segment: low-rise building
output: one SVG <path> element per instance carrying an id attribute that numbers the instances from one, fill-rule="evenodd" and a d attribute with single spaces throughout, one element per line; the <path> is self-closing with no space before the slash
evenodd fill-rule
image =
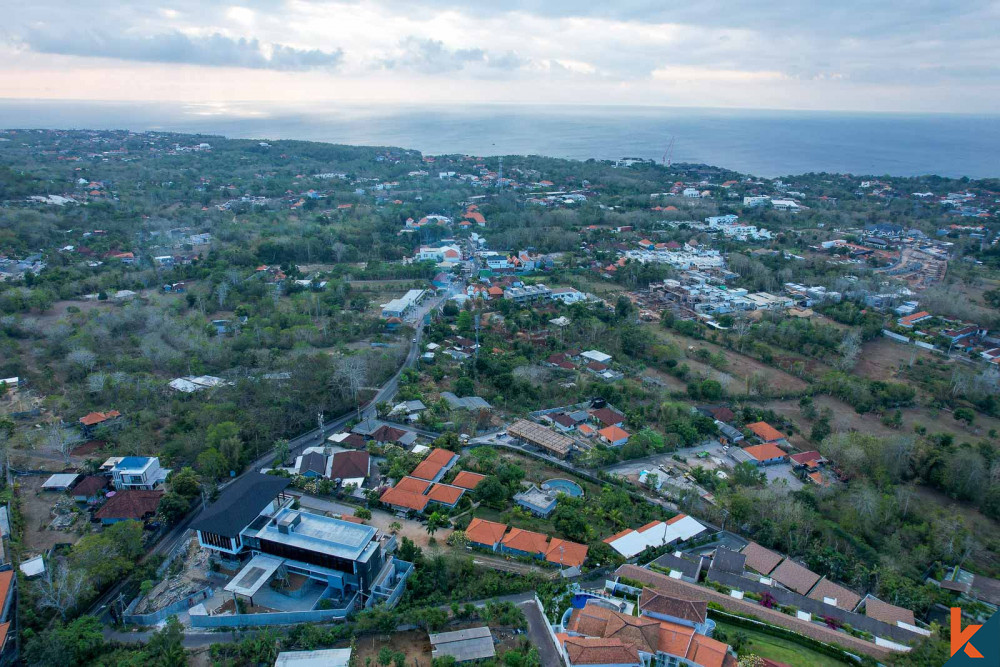
<path id="1" fill-rule="evenodd" d="M 532 484 L 526 489 L 521 491 L 513 496 L 515 503 L 539 517 L 546 518 L 554 511 L 557 504 L 557 500 L 555 496 L 549 494 Z"/>

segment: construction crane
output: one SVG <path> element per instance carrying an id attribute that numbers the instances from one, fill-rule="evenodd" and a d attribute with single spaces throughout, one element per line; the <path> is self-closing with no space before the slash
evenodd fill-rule
<path id="1" fill-rule="evenodd" d="M 664 153 L 662 160 L 662 164 L 669 167 L 671 163 L 672 158 L 672 154 L 675 142 L 676 137 L 671 136 L 669 144 L 667 148 Z"/>

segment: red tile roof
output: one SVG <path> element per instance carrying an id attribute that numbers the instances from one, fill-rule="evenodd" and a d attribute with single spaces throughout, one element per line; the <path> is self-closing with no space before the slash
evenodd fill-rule
<path id="1" fill-rule="evenodd" d="M 482 544 L 494 545 L 500 542 L 507 529 L 507 525 L 493 522 L 477 518 L 473 518 L 466 529 L 465 532 L 470 541 Z"/>
<path id="2" fill-rule="evenodd" d="M 612 425 L 599 431 L 600 435 L 610 442 L 617 442 L 624 439 L 628 439 L 630 435 L 627 431 L 617 426 Z"/>
<path id="3" fill-rule="evenodd" d="M 439 474 L 443 467 L 444 466 L 428 460 L 424 460 L 411 472 L 411 476 L 429 480 L 434 479 Z"/>
<path id="4" fill-rule="evenodd" d="M 758 461 L 765 461 L 777 458 L 785 457 L 786 453 L 777 446 L 771 443 L 765 443 L 744 448 L 744 452 L 753 458 Z"/>
<path id="5" fill-rule="evenodd" d="M 544 557 L 547 561 L 567 567 L 575 567 L 582 566 L 585 561 L 589 548 L 585 545 L 557 538 L 552 538 Z"/>
<path id="6" fill-rule="evenodd" d="M 72 490 L 72 496 L 92 496 L 108 487 L 108 478 L 100 475 L 92 475 L 86 477 L 77 484 Z"/>
<path id="7" fill-rule="evenodd" d="M 517 528 L 512 528 L 508 534 L 502 539 L 502 544 L 507 547 L 531 554 L 545 554 L 549 536 L 538 533 Z"/>
<path id="8" fill-rule="evenodd" d="M 475 489 L 485 478 L 485 476 L 480 474 L 467 471 L 462 471 L 457 474 L 452 483 L 455 486 L 470 490 Z"/>
<path id="9" fill-rule="evenodd" d="M 461 497 L 464 493 L 465 489 L 445 484 L 434 484 L 427 494 L 428 499 L 447 505 L 454 505 Z"/>
<path id="10" fill-rule="evenodd" d="M 617 639 L 567 636 L 564 641 L 564 646 L 571 665 L 642 665 L 636 648 Z"/>
<path id="11" fill-rule="evenodd" d="M 425 460 L 438 464 L 443 467 L 449 464 L 457 455 L 453 452 L 449 450 L 440 448 L 433 448 Z"/>
<path id="12" fill-rule="evenodd" d="M 421 494 L 395 488 L 390 488 L 384 492 L 380 498 L 381 502 L 392 506 L 405 508 L 418 511 L 423 511 L 426 507 L 429 501 L 428 497 Z"/>
<path id="13" fill-rule="evenodd" d="M 402 491 L 424 495 L 430 486 L 430 483 L 422 479 L 408 476 L 403 478 L 396 484 L 394 488 L 401 491 Z"/>
<path id="14" fill-rule="evenodd" d="M 786 438 L 785 435 L 765 422 L 762 421 L 746 425 L 746 427 L 765 442 L 771 442 Z"/>
<path id="15" fill-rule="evenodd" d="M 116 492 L 94 515 L 99 519 L 125 519 L 140 520 L 150 514 L 155 514 L 159 503 L 164 494 L 163 490 L 125 490 Z"/>
<path id="16" fill-rule="evenodd" d="M 83 425 L 88 426 L 96 425 L 105 421 L 119 417 L 120 413 L 115 410 L 105 412 L 92 412 L 86 415 L 79 420 Z"/>
<path id="17" fill-rule="evenodd" d="M 600 408 L 591 412 L 591 416 L 606 426 L 617 425 L 624 422 L 624 416 L 621 414 L 609 408 Z"/>
<path id="18" fill-rule="evenodd" d="M 332 458 L 330 473 L 330 479 L 342 479 L 368 477 L 370 469 L 370 457 L 367 451 L 344 451 L 335 453 Z"/>

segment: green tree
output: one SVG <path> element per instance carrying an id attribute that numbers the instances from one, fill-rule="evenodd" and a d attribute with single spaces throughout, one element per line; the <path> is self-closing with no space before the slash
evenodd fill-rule
<path id="1" fill-rule="evenodd" d="M 101 622 L 93 616 L 82 616 L 64 626 L 57 624 L 51 629 L 32 636 L 25 642 L 24 657 L 26 662 L 31 665 L 58 665 L 66 667 L 75 667 L 88 664 L 101 653 L 104 648 L 103 628 Z"/>
<path id="2" fill-rule="evenodd" d="M 171 616 L 168 620 L 166 626 L 152 635 L 146 649 L 149 660 L 146 664 L 157 667 L 184 667 L 187 663 L 187 655 L 183 645 L 183 628 L 175 616 Z"/>
<path id="3" fill-rule="evenodd" d="M 357 508 L 354 512 L 354 516 L 360 519 L 364 520 L 368 520 L 372 518 L 372 512 L 365 508 Z"/>
<path id="4" fill-rule="evenodd" d="M 158 505 L 158 514 L 170 525 L 175 525 L 186 515 L 190 507 L 190 500 L 174 492 L 167 492 L 161 499 Z"/>
<path id="5" fill-rule="evenodd" d="M 209 448 L 199 454 L 196 460 L 196 467 L 207 477 L 211 479 L 218 479 L 226 473 L 227 469 L 227 464 L 226 460 L 216 448 Z"/>
<path id="6" fill-rule="evenodd" d="M 172 474 L 170 478 L 170 487 L 172 491 L 186 498 L 192 498 L 200 493 L 200 480 L 198 475 L 195 470 L 189 467 L 184 467 L 179 471 Z"/>

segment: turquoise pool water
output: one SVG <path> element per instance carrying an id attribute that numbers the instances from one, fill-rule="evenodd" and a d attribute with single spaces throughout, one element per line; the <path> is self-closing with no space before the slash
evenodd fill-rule
<path id="1" fill-rule="evenodd" d="M 556 478 L 545 481 L 542 485 L 543 490 L 566 494 L 572 497 L 579 497 L 583 496 L 584 492 L 581 486 L 567 479 Z"/>

